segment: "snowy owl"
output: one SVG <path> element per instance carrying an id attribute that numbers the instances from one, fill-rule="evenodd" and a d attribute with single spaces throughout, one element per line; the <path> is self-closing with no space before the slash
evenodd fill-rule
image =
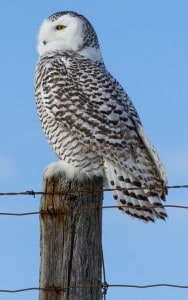
<path id="1" fill-rule="evenodd" d="M 162 187 L 167 185 L 166 174 L 162 163 L 155 149 L 151 144 L 145 134 L 138 114 L 128 95 L 116 79 L 107 71 L 102 58 L 96 33 L 89 21 L 83 16 L 74 12 L 66 11 L 54 13 L 42 23 L 38 36 L 38 51 L 40 56 L 37 66 L 35 88 L 36 101 L 39 118 L 43 129 L 50 144 L 60 161 L 51 165 L 48 174 L 57 172 L 58 168 L 63 168 L 71 179 L 85 174 L 89 176 L 102 176 L 104 180 L 113 191 L 113 196 L 118 207 L 124 212 L 131 216 L 146 221 L 154 221 L 158 218 L 165 219 L 167 215 L 160 200 L 165 200 L 166 190 Z"/>

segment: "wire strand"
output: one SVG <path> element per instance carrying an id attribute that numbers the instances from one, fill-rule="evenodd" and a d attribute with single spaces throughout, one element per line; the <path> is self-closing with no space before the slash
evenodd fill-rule
<path id="1" fill-rule="evenodd" d="M 54 215 L 52 214 L 56 215 L 68 213 L 70 213 L 74 210 L 72 209 L 68 210 L 66 210 L 62 212 L 43 212 L 37 211 L 20 213 L 2 212 L 0 212 L 0 216 L 7 216 L 20 217 L 34 215 L 47 214 Z M 163 205 L 159 207 L 165 208 L 169 208 L 184 209 L 188 210 L 188 206 L 176 205 Z M 94 207 L 84 207 L 82 208 L 77 209 L 77 211 L 82 211 L 95 210 L 99 208 Z M 117 206 L 102 206 L 102 209 L 112 209 L 116 208 L 117 210 Z M 128 205 L 124 206 L 122 205 L 121 207 L 131 208 L 133 207 Z M 137 206 L 136 206 L 134 208 L 141 210 L 144 208 Z M 151 209 L 158 208 L 158 206 L 154 206 L 154 205 L 150 207 Z"/>
<path id="2" fill-rule="evenodd" d="M 188 185 L 177 185 L 167 186 L 158 185 L 154 186 L 150 186 L 134 187 L 129 188 L 107 189 L 103 189 L 104 192 L 114 191 L 119 190 L 123 191 L 134 190 L 146 189 L 150 190 L 155 189 L 160 189 L 164 190 L 169 189 L 175 189 L 188 188 Z M 29 191 L 15 192 L 2 192 L 1 191 L 0 196 L 10 196 L 23 195 L 32 196 L 34 197 L 38 195 L 55 195 L 62 194 L 62 192 L 44 192 L 40 191 L 28 190 Z M 72 194 L 82 192 L 89 192 L 93 193 L 94 191 L 98 192 L 102 191 L 99 189 L 93 190 L 93 189 L 91 190 L 79 190 L 71 191 L 70 194 Z"/>
<path id="3" fill-rule="evenodd" d="M 182 285 L 166 283 L 158 283 L 154 284 L 141 285 L 117 284 L 107 284 L 108 288 L 133 288 L 138 289 L 157 288 L 164 287 L 169 288 L 188 289 L 188 285 Z M 41 290 L 46 291 L 59 291 L 68 289 L 79 288 L 98 288 L 101 286 L 97 285 L 79 285 L 77 286 L 69 286 L 61 288 L 44 288 L 36 287 L 24 288 L 12 290 L 4 289 L 0 289 L 0 293 L 18 293 L 32 291 L 37 291 Z"/>

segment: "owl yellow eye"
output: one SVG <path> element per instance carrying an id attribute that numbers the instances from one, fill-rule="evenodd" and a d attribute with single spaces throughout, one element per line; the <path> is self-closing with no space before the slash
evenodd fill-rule
<path id="1" fill-rule="evenodd" d="M 66 26 L 61 24 L 62 25 L 57 25 L 56 28 L 56 30 L 62 30 L 66 28 Z"/>

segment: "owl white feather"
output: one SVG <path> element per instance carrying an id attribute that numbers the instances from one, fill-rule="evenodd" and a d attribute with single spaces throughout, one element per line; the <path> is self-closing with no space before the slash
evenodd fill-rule
<path id="1" fill-rule="evenodd" d="M 155 221 L 156 218 L 165 219 L 167 215 L 161 201 L 165 199 L 166 190 L 163 188 L 167 183 L 166 173 L 157 153 L 145 135 L 139 116 L 133 104 L 123 88 L 107 70 L 101 56 L 98 39 L 95 31 L 90 23 L 85 17 L 74 12 L 59 12 L 52 15 L 42 23 L 38 37 L 38 50 L 40 57 L 37 65 L 35 90 L 37 109 L 41 124 L 49 142 L 60 161 L 51 165 L 45 170 L 45 176 L 49 177 L 62 170 L 66 171 L 71 180 L 79 177 L 81 181 L 85 176 L 102 176 L 104 180 L 113 191 L 113 195 L 118 208 L 132 216 L 145 221 Z"/>

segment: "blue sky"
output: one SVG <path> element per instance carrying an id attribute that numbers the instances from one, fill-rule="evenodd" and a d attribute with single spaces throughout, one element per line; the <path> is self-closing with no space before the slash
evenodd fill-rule
<path id="1" fill-rule="evenodd" d="M 73 10 L 83 14 L 91 21 L 98 34 L 104 60 L 108 69 L 123 85 L 132 99 L 140 115 L 146 132 L 160 154 L 168 173 L 169 185 L 180 184 L 188 184 L 187 172 L 188 168 L 187 102 L 188 96 L 187 82 L 188 74 L 188 0 L 137 0 L 53 1 L 27 1 L 20 0 L 8 2 L 2 0 L 0 4 L 1 16 L 0 20 L 1 36 L 0 56 L 1 74 L 1 99 L 0 122 L 1 141 L 0 152 L 0 192 L 35 190 L 41 191 L 43 169 L 56 158 L 47 143 L 39 124 L 34 101 L 34 71 L 38 56 L 36 52 L 36 36 L 42 20 L 54 12 L 62 10 Z M 135 284 L 172 283 L 188 285 L 187 265 L 188 267 L 188 237 L 187 233 L 188 219 L 188 211 L 168 208 L 169 220 L 147 225 L 132 219 L 115 209 L 103 210 L 103 241 L 107 281 L 111 284 Z M 0 235 L 1 239 L 0 254 L 0 289 L 17 289 L 38 286 L 39 258 L 39 225 L 38 216 L 20 217 L 21 218 L 0 216 Z M 188 296 L 188 290 L 164 288 L 142 290 L 118 288 L 110 288 L 106 299 L 111 300 L 117 299 L 154 300 L 162 299 L 185 300 Z M 35 211 L 39 209 L 40 198 L 22 196 L 8 197 L 2 196 L 0 200 L 0 212 L 24 212 Z M 188 204 L 188 190 L 170 190 L 166 204 Z M 38 300 L 38 292 L 27 292 L 16 294 L 0 294 L 0 300 Z M 113 205 L 112 194 L 105 193 L 104 205 Z"/>

